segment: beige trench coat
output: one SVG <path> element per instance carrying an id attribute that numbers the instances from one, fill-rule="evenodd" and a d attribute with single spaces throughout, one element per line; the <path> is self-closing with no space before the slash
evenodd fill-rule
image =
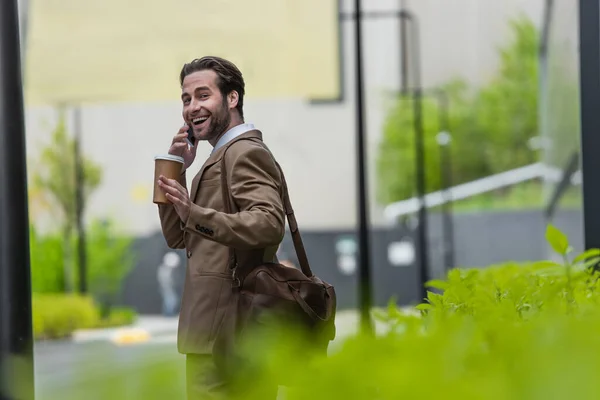
<path id="1" fill-rule="evenodd" d="M 275 253 L 283 238 L 285 227 L 285 217 L 282 199 L 282 178 L 272 157 L 266 149 L 254 140 L 263 140 L 260 131 L 252 130 L 239 136 L 211 154 L 193 180 L 189 193 L 193 204 L 188 221 L 181 221 L 172 205 L 159 205 L 159 213 L 163 235 L 170 248 L 186 249 L 187 265 L 178 330 L 178 352 L 183 353 L 207 354 L 212 352 L 212 348 L 232 292 L 232 279 L 228 264 L 229 247 L 235 247 L 239 265 L 256 265 L 268 261 L 277 261 Z M 235 214 L 225 214 L 220 177 L 223 154 L 224 154 L 231 196 L 238 210 Z M 181 183 L 187 188 L 185 174 L 181 178 Z"/>

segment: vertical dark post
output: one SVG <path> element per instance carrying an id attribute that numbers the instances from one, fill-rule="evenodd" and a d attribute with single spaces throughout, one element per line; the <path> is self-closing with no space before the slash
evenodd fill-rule
<path id="1" fill-rule="evenodd" d="M 451 152 L 450 148 L 451 142 L 451 137 L 449 131 L 449 101 L 447 93 L 442 90 L 436 90 L 436 94 L 438 99 L 439 117 L 439 132 L 437 138 L 438 145 L 440 146 L 440 176 L 444 200 L 442 207 L 442 223 L 444 250 L 444 268 L 446 272 L 450 269 L 454 267 L 454 234 L 452 212 L 452 197 L 449 189 L 452 185 L 452 175 Z"/>
<path id="2" fill-rule="evenodd" d="M 0 400 L 16 399 L 14 392 L 18 390 L 20 399 L 32 399 L 34 395 L 33 355 L 29 237 L 28 200 L 25 149 L 24 115 L 21 70 L 17 0 L 0 0 L 0 194 L 0 364 Z M 20 359 L 18 364 L 12 364 L 15 358 Z"/>
<path id="3" fill-rule="evenodd" d="M 586 249 L 600 247 L 600 207 L 600 187 L 595 183 L 597 174 L 600 169 L 600 159 L 597 155 L 600 144 L 600 94 L 600 6 L 599 0 L 579 0 L 580 93 L 581 133 L 581 156 L 583 183 L 583 201 L 585 244 Z"/>
<path id="4" fill-rule="evenodd" d="M 406 20 L 400 13 L 399 25 L 400 27 L 400 37 L 399 39 L 400 49 L 399 53 L 400 57 L 400 69 L 401 73 L 400 80 L 401 93 L 404 94 L 408 91 L 408 60 L 407 56 L 408 52 L 408 46 Z M 402 13 L 406 7 L 405 0 L 400 0 L 400 12 Z"/>
<path id="5" fill-rule="evenodd" d="M 420 87 L 414 88 L 414 121 L 416 161 L 416 182 L 417 194 L 419 202 L 418 217 L 418 240 L 419 246 L 418 250 L 420 270 L 419 272 L 420 280 L 421 299 L 427 298 L 427 290 L 424 284 L 428 281 L 429 275 L 429 268 L 427 246 L 428 248 L 427 221 L 427 208 L 425 202 L 425 196 L 426 192 L 425 183 L 425 166 L 424 133 L 422 117 L 422 91 Z"/>
<path id="6" fill-rule="evenodd" d="M 427 298 L 427 291 L 425 284 L 429 279 L 428 243 L 427 220 L 427 208 L 425 202 L 426 187 L 425 164 L 424 132 L 422 110 L 422 103 L 423 91 L 421 86 L 420 67 L 420 45 L 418 33 L 419 29 L 416 16 L 404 9 L 400 13 L 401 19 L 410 20 L 411 26 L 412 52 L 409 54 L 412 56 L 413 82 L 412 94 L 413 92 L 415 148 L 416 156 L 415 161 L 417 197 L 419 202 L 418 215 L 418 239 L 417 237 L 418 249 L 420 294 L 422 299 Z M 405 53 L 404 58 L 408 58 Z"/>
<path id="7" fill-rule="evenodd" d="M 75 124 L 74 153 L 75 185 L 75 203 L 76 215 L 75 215 L 78 240 L 77 245 L 79 284 L 79 290 L 80 294 L 87 294 L 87 267 L 86 238 L 83 217 L 84 204 L 83 189 L 84 180 L 83 173 L 83 166 L 81 154 L 81 111 L 80 107 L 76 107 L 74 111 Z"/>
<path id="8" fill-rule="evenodd" d="M 360 310 L 360 315 L 361 329 L 364 333 L 371 334 L 373 330 L 370 312 L 372 302 L 370 260 L 369 221 L 368 211 L 367 192 L 368 188 L 367 183 L 365 137 L 364 98 L 363 93 L 363 78 L 362 61 L 361 4 L 361 0 L 355 0 L 355 54 L 356 76 L 356 98 L 355 102 L 356 106 L 358 181 L 358 192 L 359 208 L 358 212 L 359 232 L 359 260 L 360 274 L 359 278 Z"/>
<path id="9" fill-rule="evenodd" d="M 451 144 L 452 140 L 449 133 L 443 132 L 447 134 L 447 141 L 440 146 L 441 153 L 442 175 L 444 190 L 443 220 L 443 228 L 445 241 L 444 258 L 445 270 L 446 272 L 455 266 L 455 253 L 454 232 L 452 208 L 452 196 L 449 189 L 452 184 Z"/>

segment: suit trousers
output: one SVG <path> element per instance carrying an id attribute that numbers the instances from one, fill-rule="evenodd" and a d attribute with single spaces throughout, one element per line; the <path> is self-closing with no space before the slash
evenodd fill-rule
<path id="1" fill-rule="evenodd" d="M 243 378 L 236 381 L 235 389 L 227 382 L 226 378 L 219 372 L 214 362 L 212 355 L 208 354 L 186 354 L 186 386 L 187 400 L 231 400 L 251 399 L 270 400 L 276 400 L 278 395 L 278 385 L 266 388 L 261 388 L 260 394 L 256 392 L 256 388 L 252 384 L 252 380 L 245 381 Z"/>

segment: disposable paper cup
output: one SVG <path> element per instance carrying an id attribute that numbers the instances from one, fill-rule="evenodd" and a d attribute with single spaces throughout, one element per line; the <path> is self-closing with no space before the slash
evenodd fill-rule
<path id="1" fill-rule="evenodd" d="M 155 157 L 154 191 L 153 194 L 153 203 L 158 204 L 170 204 L 170 201 L 166 198 L 165 193 L 159 186 L 158 182 L 160 175 L 162 175 L 170 179 L 174 179 L 178 181 L 180 177 L 184 163 L 183 157 L 172 155 L 160 155 Z"/>

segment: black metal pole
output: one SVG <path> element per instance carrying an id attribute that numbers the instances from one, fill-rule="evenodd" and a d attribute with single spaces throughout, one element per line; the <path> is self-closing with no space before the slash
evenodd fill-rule
<path id="1" fill-rule="evenodd" d="M 371 334 L 373 330 L 370 312 L 372 301 L 370 255 L 369 222 L 367 195 L 367 178 L 365 136 L 366 127 L 364 115 L 364 105 L 363 84 L 361 14 L 361 0 L 355 0 L 355 9 L 356 13 L 355 28 L 356 101 L 357 147 L 358 175 L 358 192 L 359 208 L 358 212 L 359 232 L 359 258 L 360 274 L 359 278 L 360 312 L 361 329 L 363 333 Z"/>
<path id="2" fill-rule="evenodd" d="M 407 58 L 408 50 L 407 30 L 406 23 L 406 18 L 403 18 L 401 13 L 405 10 L 406 7 L 405 0 L 400 0 L 400 13 L 398 14 L 400 18 L 399 21 L 400 34 L 399 41 L 400 49 L 399 53 L 400 59 L 400 69 L 401 73 L 400 80 L 401 94 L 405 94 L 408 90 L 408 56 Z"/>
<path id="3" fill-rule="evenodd" d="M 597 155 L 600 144 L 600 112 L 600 61 L 600 4 L 598 0 L 579 0 L 579 11 L 580 99 L 581 137 L 581 156 L 583 185 L 583 202 L 585 245 L 586 249 L 595 248 L 600 248 L 600 207 L 600 189 L 596 183 L 596 176 L 600 168 L 600 159 Z"/>
<path id="4" fill-rule="evenodd" d="M 75 183 L 75 203 L 76 215 L 75 215 L 78 240 L 77 245 L 79 284 L 79 290 L 80 294 L 87 294 L 87 263 L 86 240 L 83 217 L 84 205 L 83 186 L 84 182 L 83 175 L 83 166 L 81 154 L 81 111 L 80 107 L 76 107 L 74 111 L 75 122 L 74 155 Z"/>
<path id="5" fill-rule="evenodd" d="M 15 391 L 19 392 L 19 399 L 34 399 L 33 349 L 31 299 L 28 204 L 23 100 L 17 0 L 1 0 L 0 5 L 0 184 L 0 364 L 0 400 L 17 399 Z M 19 362 L 13 363 L 17 358 Z"/>
<path id="6" fill-rule="evenodd" d="M 425 202 L 425 155 L 423 139 L 424 135 L 422 117 L 422 92 L 420 86 L 414 89 L 414 126 L 415 132 L 416 170 L 417 197 L 419 201 L 418 218 L 418 240 L 419 246 L 418 250 L 420 265 L 420 269 L 419 273 L 420 279 L 420 287 L 422 299 L 427 298 L 427 290 L 425 285 L 429 277 L 428 254 L 427 249 L 428 245 L 427 224 L 427 208 Z"/>
<path id="7" fill-rule="evenodd" d="M 452 197 L 449 189 L 452 185 L 452 169 L 450 145 L 451 145 L 449 114 L 449 99 L 447 93 L 442 90 L 435 90 L 435 94 L 438 100 L 439 118 L 439 124 L 438 143 L 440 147 L 440 175 L 441 183 L 444 195 L 444 202 L 442 206 L 442 223 L 444 250 L 444 268 L 445 272 L 454 267 L 454 233 L 452 211 Z"/>
<path id="8" fill-rule="evenodd" d="M 415 161 L 417 198 L 419 203 L 417 236 L 419 267 L 420 295 L 423 299 L 427 297 L 427 291 L 425 284 L 429 279 L 428 243 L 427 220 L 427 208 L 425 202 L 426 187 L 425 166 L 424 132 L 422 110 L 422 103 L 423 91 L 421 86 L 420 67 L 420 46 L 418 33 L 419 29 L 417 18 L 410 12 L 403 9 L 400 13 L 402 18 L 411 22 L 411 28 L 412 50 L 411 54 L 413 63 L 413 85 L 412 92 L 413 96 L 414 116 L 415 149 L 416 155 Z"/>
<path id="9" fill-rule="evenodd" d="M 452 204 L 452 196 L 449 189 L 452 185 L 452 177 L 451 144 L 452 140 L 450 136 L 447 144 L 441 146 L 441 163 L 444 165 L 443 170 L 443 175 L 445 191 L 444 190 L 445 201 L 443 208 L 443 216 L 444 218 L 443 227 L 446 245 L 445 252 L 445 268 L 446 272 L 455 266 L 455 251 L 454 230 L 454 226 Z"/>

